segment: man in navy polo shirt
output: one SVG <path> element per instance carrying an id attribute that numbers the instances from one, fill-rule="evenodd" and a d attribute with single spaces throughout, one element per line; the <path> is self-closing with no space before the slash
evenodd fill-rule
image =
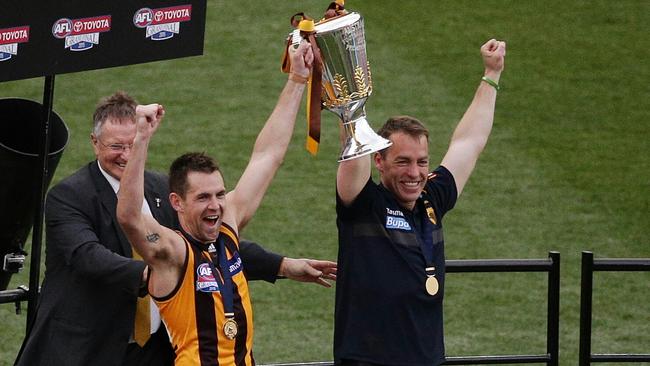
<path id="1" fill-rule="evenodd" d="M 336 294 L 334 348 L 336 364 L 361 366 L 374 365 L 438 365 L 445 361 L 442 306 L 444 290 L 445 264 L 442 218 L 454 205 L 470 175 L 491 131 L 499 79 L 504 66 L 506 43 L 491 39 L 480 48 L 485 72 L 471 104 L 456 128 L 447 151 L 440 165 L 433 172 L 429 172 L 428 131 L 419 120 L 406 116 L 391 117 L 378 133 L 392 142 L 391 146 L 374 155 L 374 163 L 380 174 L 380 185 L 371 180 L 371 158 L 366 157 L 340 162 L 337 175 L 337 224 L 339 232 L 338 276 Z"/>

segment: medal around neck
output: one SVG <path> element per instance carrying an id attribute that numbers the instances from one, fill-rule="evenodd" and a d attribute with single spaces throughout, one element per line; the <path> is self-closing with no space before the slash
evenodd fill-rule
<path id="1" fill-rule="evenodd" d="M 429 276 L 426 281 L 425 284 L 426 290 L 429 295 L 433 296 L 437 294 L 439 290 L 439 285 L 438 281 L 435 276 Z"/>
<path id="2" fill-rule="evenodd" d="M 225 336 L 230 340 L 234 340 L 236 337 L 238 333 L 238 326 L 235 320 L 231 318 L 227 318 L 227 319 L 224 324 L 223 329 Z"/>

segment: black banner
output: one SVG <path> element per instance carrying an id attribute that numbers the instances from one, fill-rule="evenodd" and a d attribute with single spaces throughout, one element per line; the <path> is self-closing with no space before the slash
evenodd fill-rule
<path id="1" fill-rule="evenodd" d="M 0 3 L 0 81 L 13 80 L 134 64 L 203 54 L 206 11 L 206 0 L 148 0 L 83 1 L 79 0 L 11 0 Z"/>

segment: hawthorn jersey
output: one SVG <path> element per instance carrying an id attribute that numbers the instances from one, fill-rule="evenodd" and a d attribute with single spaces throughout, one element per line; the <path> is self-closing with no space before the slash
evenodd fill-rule
<path id="1" fill-rule="evenodd" d="M 201 247 L 190 238 L 179 232 L 185 243 L 187 255 L 184 266 L 183 277 L 171 294 L 163 298 L 154 298 L 160 310 L 161 316 L 170 334 L 172 344 L 176 353 L 175 365 L 186 366 L 226 365 L 249 366 L 255 364 L 252 356 L 253 326 L 253 315 L 247 283 L 238 250 L 239 242 L 237 235 L 228 225 L 222 223 L 219 242 L 224 242 L 227 261 L 226 268 L 230 273 L 232 281 L 234 316 L 238 330 L 235 339 L 228 339 L 224 333 L 225 313 L 221 292 L 223 288 L 223 269 L 213 264 L 209 253 L 206 247 Z M 213 268 L 219 272 L 214 274 Z"/>

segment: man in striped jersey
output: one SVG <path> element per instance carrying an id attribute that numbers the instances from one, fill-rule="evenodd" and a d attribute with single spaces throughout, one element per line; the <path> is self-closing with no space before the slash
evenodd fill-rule
<path id="1" fill-rule="evenodd" d="M 170 202 L 178 214 L 181 230 L 174 231 L 159 224 L 150 216 L 142 214 L 143 175 L 149 141 L 157 129 L 164 114 L 164 108 L 156 103 L 136 108 L 137 130 L 130 159 L 122 176 L 122 187 L 118 196 L 117 217 L 129 240 L 151 268 L 149 292 L 157 303 L 174 345 L 177 365 L 253 365 L 252 351 L 253 323 L 251 303 L 239 251 L 239 233 L 252 218 L 283 159 L 290 141 L 297 113 L 313 58 L 310 46 L 305 42 L 297 49 L 291 49 L 291 74 L 274 110 L 257 138 L 250 161 L 234 189 L 227 193 L 221 172 L 212 158 L 200 153 L 185 154 L 174 161 L 170 169 Z M 310 264 L 318 269 L 317 275 L 306 273 L 288 273 L 281 267 L 280 274 L 295 278 L 301 276 L 323 285 L 328 285 L 325 279 L 335 279 L 335 262 L 315 261 Z"/>

